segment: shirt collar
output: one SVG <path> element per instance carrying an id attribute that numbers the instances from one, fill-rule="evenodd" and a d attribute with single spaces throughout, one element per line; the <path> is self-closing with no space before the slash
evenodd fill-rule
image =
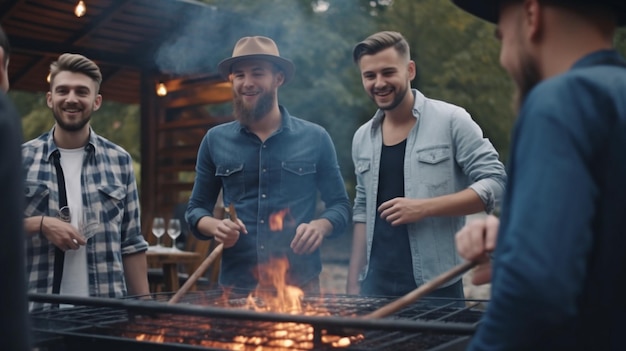
<path id="1" fill-rule="evenodd" d="M 416 89 L 410 89 L 414 97 L 414 103 L 412 111 L 413 116 L 419 121 L 419 117 L 423 109 L 426 99 L 424 95 Z M 372 130 L 379 128 L 382 122 L 384 115 L 384 110 L 378 109 L 373 117 Z"/>
<path id="2" fill-rule="evenodd" d="M 53 136 L 56 125 L 54 125 L 48 133 L 46 142 L 47 146 L 46 160 L 49 160 L 53 153 L 59 149 L 54 142 Z M 97 141 L 97 135 L 90 126 L 90 131 L 88 143 L 84 147 L 87 152 L 94 151 L 95 153 Z"/>

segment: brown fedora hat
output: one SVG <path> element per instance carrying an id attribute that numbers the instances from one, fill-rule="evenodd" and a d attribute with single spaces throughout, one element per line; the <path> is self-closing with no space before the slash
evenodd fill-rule
<path id="1" fill-rule="evenodd" d="M 498 21 L 500 6 L 505 0 L 452 0 L 452 2 L 460 8 L 467 12 L 492 23 L 497 23 Z M 596 5 L 604 5 L 616 15 L 618 26 L 626 26 L 626 0 L 563 0 L 564 4 L 570 3 Z"/>
<path id="2" fill-rule="evenodd" d="M 218 71 L 224 78 L 228 78 L 231 72 L 232 65 L 240 61 L 247 59 L 260 59 L 270 61 L 279 67 L 284 72 L 286 84 L 293 76 L 295 69 L 294 65 L 290 60 L 280 57 L 279 51 L 277 46 L 273 40 L 269 38 L 261 36 L 242 37 L 236 44 L 233 51 L 232 57 L 222 60 L 218 65 Z"/>

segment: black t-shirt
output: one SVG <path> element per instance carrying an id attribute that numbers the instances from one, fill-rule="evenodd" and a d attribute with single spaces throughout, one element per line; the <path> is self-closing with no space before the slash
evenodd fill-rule
<path id="1" fill-rule="evenodd" d="M 412 282 L 414 281 L 413 277 L 411 253 L 409 243 L 407 225 L 392 226 L 389 222 L 380 218 L 378 211 L 375 223 L 372 249 L 370 257 L 370 270 L 400 273 Z M 383 203 L 397 197 L 404 197 L 404 161 L 406 145 L 406 139 L 402 142 L 392 146 L 382 146 L 378 185 L 377 208 Z"/>

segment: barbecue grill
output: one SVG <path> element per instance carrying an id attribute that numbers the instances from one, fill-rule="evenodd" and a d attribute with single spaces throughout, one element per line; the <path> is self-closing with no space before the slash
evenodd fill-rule
<path id="1" fill-rule="evenodd" d="M 303 297 L 303 304 L 310 311 L 322 311 L 317 314 L 292 314 L 254 311 L 246 307 L 250 300 L 249 296 L 230 291 L 227 295 L 221 290 L 189 292 L 178 304 L 166 304 L 172 294 L 168 293 L 152 295 L 152 301 L 136 297 L 123 299 L 87 298 L 40 294 L 29 294 L 30 301 L 54 304 L 70 304 L 75 307 L 31 312 L 36 345 L 40 351 L 107 350 L 245 350 L 267 351 L 290 350 L 410 350 L 447 351 L 464 350 L 482 315 L 482 300 L 464 300 L 466 308 L 459 308 L 459 299 L 424 299 L 407 307 L 390 317 L 378 319 L 357 318 L 391 302 L 394 298 L 380 297 L 363 297 L 344 295 Z"/>

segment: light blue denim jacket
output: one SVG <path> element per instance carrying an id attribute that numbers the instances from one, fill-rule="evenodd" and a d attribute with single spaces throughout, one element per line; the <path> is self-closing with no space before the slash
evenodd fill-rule
<path id="1" fill-rule="evenodd" d="M 504 167 L 498 159 L 498 154 L 490 142 L 483 137 L 481 129 L 464 109 L 448 103 L 427 98 L 417 90 L 412 89 L 415 99 L 413 114 L 417 121 L 408 136 L 404 164 L 405 198 L 429 198 L 458 192 L 470 187 L 481 197 L 487 212 L 492 212 L 501 199 L 507 178 Z M 353 136 L 352 153 L 357 181 L 352 221 L 366 224 L 368 262 L 371 253 L 375 218 L 378 214 L 376 207 L 382 140 L 381 123 L 385 113 L 379 109 L 372 119 L 360 127 Z M 408 229 L 415 282 L 419 286 L 459 263 L 460 259 L 456 252 L 454 235 L 465 223 L 465 216 L 456 217 L 442 216 L 426 218 L 415 223 L 408 224 Z M 367 265 L 359 278 L 364 279 L 368 269 Z M 455 283 L 457 279 L 444 286 Z"/>

